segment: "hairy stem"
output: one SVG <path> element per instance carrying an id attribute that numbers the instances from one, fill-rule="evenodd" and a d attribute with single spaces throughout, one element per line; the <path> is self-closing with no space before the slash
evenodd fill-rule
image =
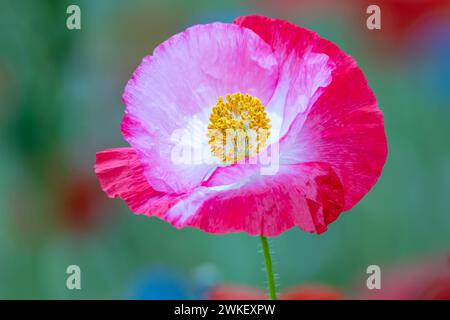
<path id="1" fill-rule="evenodd" d="M 268 288 L 269 298 L 272 300 L 277 300 L 276 287 L 275 283 L 275 279 L 273 271 L 269 245 L 267 237 L 261 235 L 260 238 L 264 257 L 267 276 L 268 284 Z"/>

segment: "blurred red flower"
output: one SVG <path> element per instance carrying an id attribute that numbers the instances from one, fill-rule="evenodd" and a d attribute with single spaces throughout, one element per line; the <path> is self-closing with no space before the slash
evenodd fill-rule
<path id="1" fill-rule="evenodd" d="M 375 40 L 382 44 L 382 48 L 390 54 L 395 54 L 399 52 L 397 49 L 401 49 L 400 54 L 407 50 L 406 45 L 416 34 L 419 27 L 432 21 L 444 17 L 450 17 L 450 1 L 446 0 L 385 0 L 377 4 L 381 11 L 381 30 L 369 30 L 365 28 L 360 29 L 364 32 L 364 37 L 370 41 Z M 360 1 L 352 0 L 357 8 L 358 12 L 364 13 L 368 6 L 374 4 L 372 0 L 364 0 Z M 368 15 L 364 14 L 360 14 L 357 23 L 364 26 Z"/>
<path id="2" fill-rule="evenodd" d="M 306 285 L 302 285 L 287 289 L 280 292 L 279 297 L 280 300 L 341 300 L 345 298 L 344 294 L 338 289 L 328 286 L 320 284 L 310 284 Z M 207 295 L 207 299 L 214 300 L 267 300 L 267 295 L 261 290 L 243 285 L 221 284 L 212 288 Z"/>
<path id="3" fill-rule="evenodd" d="M 381 286 L 381 290 L 371 290 L 362 288 L 358 298 L 366 299 L 387 300 L 450 300 L 450 256 L 443 257 L 428 259 L 423 262 L 419 262 L 397 266 L 386 271 L 382 269 Z"/>
<path id="4" fill-rule="evenodd" d="M 340 12 L 340 13 L 352 18 L 351 22 L 356 33 L 369 44 L 373 42 L 375 44 L 371 49 L 380 53 L 387 53 L 395 56 L 399 49 L 406 50 L 405 45 L 416 33 L 418 26 L 425 24 L 440 18 L 448 20 L 450 16 L 450 0 L 386 0 L 380 1 L 362 0 L 259 0 L 253 1 L 255 5 L 269 8 L 278 12 L 282 15 L 290 15 L 298 12 L 309 17 L 317 15 L 316 19 L 325 14 Z M 380 7 L 381 15 L 381 30 L 370 30 L 366 28 L 366 22 L 369 15 L 366 11 L 370 5 L 376 5 Z"/>
<path id="5" fill-rule="evenodd" d="M 94 176 L 85 172 L 75 172 L 70 174 L 62 181 L 58 181 L 56 193 L 58 196 L 54 197 L 60 201 L 59 205 L 61 222 L 68 229 L 76 231 L 87 231 L 96 226 L 101 218 L 102 206 L 105 202 L 101 192 L 99 191 L 97 182 Z"/>

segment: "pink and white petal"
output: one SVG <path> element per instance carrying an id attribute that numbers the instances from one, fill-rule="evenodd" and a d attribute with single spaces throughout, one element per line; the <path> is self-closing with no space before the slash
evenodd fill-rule
<path id="1" fill-rule="evenodd" d="M 163 214 L 178 201 L 178 198 L 154 190 L 148 183 L 143 173 L 143 168 L 135 151 L 131 148 L 116 148 L 103 151 L 96 154 L 95 172 L 98 178 L 103 191 L 111 198 L 119 197 L 126 202 L 131 211 L 137 214 L 143 214 L 151 216 Z"/>
<path id="2" fill-rule="evenodd" d="M 226 187 L 241 182 L 245 183 L 255 175 L 260 173 L 261 167 L 261 163 L 250 164 L 252 163 L 245 163 L 241 164 L 237 163 L 231 165 L 219 167 L 202 183 L 202 186 L 211 187 Z"/>
<path id="3" fill-rule="evenodd" d="M 238 24 L 252 29 L 266 41 L 274 46 L 275 54 L 289 59 L 289 53 L 311 55 L 317 63 L 309 63 L 311 74 L 319 75 L 316 80 L 312 77 L 305 77 L 306 83 L 312 83 L 311 90 L 305 90 L 312 94 L 306 108 L 298 109 L 299 103 L 288 95 L 284 106 L 286 119 L 282 126 L 282 134 L 289 123 L 287 134 L 280 141 L 280 164 L 292 164 L 313 161 L 327 162 L 335 170 L 342 182 L 346 191 L 345 200 L 345 210 L 350 209 L 368 192 L 378 179 L 387 156 L 387 147 L 382 115 L 377 105 L 375 97 L 370 89 L 364 76 L 357 66 L 355 60 L 332 43 L 307 30 L 284 21 L 255 16 L 249 16 L 237 19 Z M 295 77 L 299 70 L 294 66 L 291 73 L 291 84 L 302 84 Z M 283 85 L 284 64 L 282 65 L 279 86 Z M 297 47 L 282 46 L 284 41 Z M 293 88 L 292 96 L 299 94 Z M 278 87 L 273 99 L 277 97 Z M 326 64 L 323 56 L 328 57 Z M 289 36 L 293 39 L 286 40 Z M 290 106 L 294 102 L 294 107 Z"/>
<path id="4" fill-rule="evenodd" d="M 208 116 L 218 97 L 237 92 L 251 93 L 266 103 L 270 100 L 278 80 L 278 66 L 271 47 L 252 31 L 233 24 L 213 23 L 211 24 L 194 26 L 172 37 L 156 48 L 152 56 L 145 57 L 125 88 L 123 99 L 126 105 L 126 115 L 122 128 L 124 137 L 138 153 L 145 170 L 145 174 L 149 182 L 154 188 L 164 192 L 181 193 L 194 189 L 210 173 L 214 165 L 202 163 L 193 164 L 173 163 L 172 152 L 178 141 L 172 137 L 175 131 L 184 135 L 194 135 L 202 125 L 205 131 L 203 139 L 192 138 L 190 145 L 197 149 L 205 146 Z"/>
<path id="5" fill-rule="evenodd" d="M 246 183 L 252 176 L 259 175 L 273 175 L 278 174 L 280 167 L 279 140 L 263 149 L 257 154 L 249 158 L 246 158 L 234 164 L 226 166 L 219 166 L 214 171 L 202 184 L 202 186 L 213 187 L 220 188 L 218 187 L 226 186 L 238 183 Z"/>
<path id="6" fill-rule="evenodd" d="M 184 192 L 186 187 L 194 188 L 213 172 L 216 166 L 207 156 L 210 155 L 209 145 L 198 146 L 190 144 L 195 142 L 197 136 L 183 130 L 177 130 L 165 141 L 166 137 L 153 133 L 147 131 L 140 122 L 134 121 L 126 114 L 121 127 L 124 136 L 130 136 L 137 137 L 137 143 L 140 148 L 135 149 L 140 161 L 144 168 L 144 174 L 148 182 L 154 189 L 164 193 L 176 194 L 180 194 Z"/>
<path id="7" fill-rule="evenodd" d="M 184 198 L 169 210 L 164 219 L 179 228 L 189 226 L 197 228 L 209 233 L 217 234 L 242 231 L 252 235 L 275 236 L 295 225 L 308 232 L 322 233 L 327 229 L 327 225 L 334 221 L 342 211 L 344 198 L 344 191 L 338 177 L 328 165 L 321 163 L 315 162 L 282 167 L 277 175 L 269 176 L 254 175 L 249 181 L 241 182 L 225 187 L 200 187 Z"/>
<path id="8" fill-rule="evenodd" d="M 349 210 L 369 191 L 379 178 L 387 156 L 387 145 L 382 114 L 377 105 L 376 99 L 360 69 L 354 63 L 352 68 L 346 68 L 341 72 L 334 74 L 332 82 L 314 104 L 308 114 L 306 119 L 296 118 L 289 131 L 280 143 L 281 164 L 291 164 L 306 161 L 319 161 L 329 164 L 336 172 L 343 184 L 345 191 L 345 210 Z"/>
<path id="9" fill-rule="evenodd" d="M 295 25 L 289 22 L 256 15 L 238 17 L 234 22 L 241 26 L 251 29 L 272 47 L 280 67 L 279 81 L 273 97 L 266 107 L 270 118 L 279 117 L 283 120 L 279 125 L 272 128 L 274 136 L 281 137 L 285 134 L 294 118 L 300 113 L 306 114 L 309 108 L 321 93 L 323 88 L 329 85 L 332 79 L 331 75 L 336 66 L 328 55 L 313 50 L 313 46 L 319 38 L 315 32 Z"/>

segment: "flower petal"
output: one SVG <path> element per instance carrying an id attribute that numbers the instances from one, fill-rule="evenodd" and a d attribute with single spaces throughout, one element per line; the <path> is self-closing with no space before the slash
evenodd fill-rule
<path id="1" fill-rule="evenodd" d="M 282 167 L 277 175 L 269 176 L 263 176 L 256 174 L 246 181 L 224 187 L 199 187 L 191 194 L 171 208 L 164 219 L 179 228 L 189 226 L 198 228 L 210 233 L 223 233 L 243 231 L 253 235 L 275 236 L 284 231 L 296 225 L 308 232 L 322 233 L 327 229 L 327 225 L 335 220 L 342 210 L 343 198 L 343 189 L 338 178 L 331 168 L 325 164 L 316 162 Z"/>
<path id="2" fill-rule="evenodd" d="M 380 175 L 387 156 L 387 146 L 382 114 L 377 105 L 375 97 L 368 86 L 363 74 L 358 68 L 355 67 L 333 76 L 333 81 L 310 110 L 305 120 L 298 117 L 292 125 L 289 131 L 280 143 L 281 157 L 280 162 L 284 164 L 291 164 L 306 161 L 319 161 L 329 164 L 335 171 L 341 180 L 345 190 L 345 205 L 344 210 L 349 210 L 367 193 L 376 182 Z"/>
<path id="3" fill-rule="evenodd" d="M 294 118 L 300 113 L 306 113 L 308 109 L 321 93 L 323 88 L 331 82 L 331 74 L 335 67 L 335 63 L 326 54 L 314 51 L 313 47 L 319 38 L 316 33 L 283 20 L 278 20 L 256 15 L 250 15 L 237 18 L 235 24 L 251 29 L 272 47 L 280 67 L 280 75 L 276 90 L 267 107 L 269 115 L 274 114 L 282 118 L 282 122 L 279 128 L 273 127 L 274 135 L 281 137 L 285 134 Z"/>
<path id="4" fill-rule="evenodd" d="M 208 145 L 206 134 L 209 113 L 219 97 L 229 93 L 242 92 L 252 94 L 265 103 L 272 97 L 278 78 L 278 66 L 271 47 L 252 31 L 233 24 L 215 23 L 195 26 L 172 37 L 156 48 L 153 55 L 145 58 L 127 85 L 123 97 L 126 107 L 126 114 L 122 126 L 122 131 L 125 138 L 138 153 L 145 170 L 145 174 L 152 187 L 160 191 L 175 193 L 181 193 L 194 189 L 216 167 L 204 161 L 198 163 L 173 161 L 173 150 L 180 142 L 181 137 L 192 136 L 192 143 L 187 145 L 201 148 Z"/>
<path id="5" fill-rule="evenodd" d="M 152 189 L 143 174 L 143 168 L 135 151 L 131 148 L 115 148 L 96 153 L 96 158 L 95 171 L 104 192 L 111 198 L 119 197 L 124 200 L 132 211 L 137 214 L 156 215 L 164 214 L 168 209 L 178 201 L 177 197 L 170 196 Z"/>
<path id="6" fill-rule="evenodd" d="M 278 60 L 286 58 L 286 62 L 281 66 L 279 86 L 289 86 L 284 106 L 282 134 L 287 130 L 280 143 L 280 165 L 316 161 L 327 163 L 334 169 L 341 180 L 345 190 L 345 210 L 349 210 L 368 192 L 378 179 L 387 156 L 387 147 L 382 114 L 378 107 L 374 94 L 368 86 L 366 79 L 356 64 L 355 60 L 329 41 L 321 38 L 312 32 L 284 21 L 257 16 L 246 16 L 235 20 L 240 25 L 252 29 L 273 47 Z M 301 97 L 297 99 L 296 96 L 302 95 L 302 91 L 307 93 L 308 101 Z M 278 103 L 283 99 L 277 99 L 278 87 L 273 99 Z M 287 85 L 282 83 L 285 78 Z"/>

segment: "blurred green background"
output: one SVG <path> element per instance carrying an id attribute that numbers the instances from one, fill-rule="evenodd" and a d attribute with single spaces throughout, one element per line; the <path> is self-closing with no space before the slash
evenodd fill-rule
<path id="1" fill-rule="evenodd" d="M 95 152 L 113 147 L 126 146 L 119 129 L 123 111 L 121 97 L 124 86 L 143 56 L 151 54 L 154 47 L 167 38 L 191 25 L 216 21 L 231 22 L 239 15 L 257 13 L 285 19 L 316 31 L 323 37 L 331 40 L 356 59 L 374 91 L 384 114 L 389 147 L 388 161 L 378 184 L 354 209 L 344 214 L 322 235 L 312 235 L 295 228 L 271 240 L 280 289 L 313 282 L 334 286 L 353 297 L 355 286 L 365 278 L 367 265 L 391 266 L 410 260 L 448 254 L 450 247 L 450 18 L 447 1 L 430 1 L 419 9 L 401 0 L 378 1 L 382 11 L 382 30 L 369 31 L 365 25 L 367 1 L 278 1 L 274 0 L 248 1 L 139 1 L 100 0 L 90 1 L 0 0 L 0 299 L 25 298 L 51 299 L 95 299 L 140 297 L 135 288 L 155 269 L 174 274 L 190 287 L 218 283 L 236 283 L 264 289 L 265 277 L 258 239 L 244 234 L 210 235 L 194 229 L 177 230 L 159 219 L 133 215 L 121 200 L 108 200 L 101 191 L 93 171 Z M 82 291 L 66 289 L 66 267 L 72 264 L 80 265 L 82 275 Z M 81 7 L 81 30 L 68 30 L 66 8 L 71 3 Z"/>

